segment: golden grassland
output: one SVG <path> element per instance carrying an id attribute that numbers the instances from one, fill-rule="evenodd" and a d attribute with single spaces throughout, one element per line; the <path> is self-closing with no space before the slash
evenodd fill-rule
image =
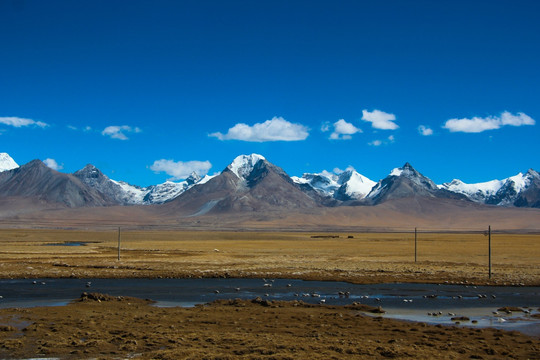
<path id="1" fill-rule="evenodd" d="M 121 230 L 120 260 L 118 260 L 118 231 L 31 229 L 2 229 L 0 233 L 0 278 L 43 277 L 117 278 L 126 277 L 266 277 L 348 281 L 358 283 L 393 282 L 466 282 L 490 284 L 517 284 L 540 285 L 540 234 L 507 234 L 497 233 L 492 235 L 492 279 L 488 278 L 488 237 L 481 233 L 418 233 L 416 263 L 415 256 L 414 233 L 319 233 L 297 232 L 254 232 Z M 84 246 L 49 246 L 80 241 Z"/>
<path id="2" fill-rule="evenodd" d="M 223 300 L 191 308 L 158 308 L 143 300 L 95 294 L 96 301 L 78 301 L 66 306 L 0 309 L 0 358 L 44 358 L 79 359 L 83 358 L 110 359 L 130 358 L 147 359 L 360 359 L 370 358 L 431 359 L 494 358 L 540 358 L 540 339 L 511 331 L 405 322 L 366 314 L 361 305 L 336 306 L 308 305 L 298 302 Z M 493 277 L 488 279 L 488 238 L 480 233 L 418 233 L 418 262 L 414 262 L 414 233 L 346 233 L 171 231 L 122 231 L 120 259 L 118 261 L 118 231 L 0 229 L 0 278 L 78 277 L 83 278 L 106 277 L 252 277 L 339 280 L 360 283 L 389 282 L 465 282 L 483 284 L 540 284 L 540 234 L 496 234 L 492 235 Z M 49 246 L 67 242 L 85 242 L 85 246 Z"/>

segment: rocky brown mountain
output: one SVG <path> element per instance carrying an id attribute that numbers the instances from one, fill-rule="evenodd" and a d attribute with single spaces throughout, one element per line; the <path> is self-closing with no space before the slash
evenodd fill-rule
<path id="1" fill-rule="evenodd" d="M 169 209 L 174 209 L 183 213 L 188 213 L 194 216 L 209 213 L 217 214 L 231 211 L 246 212 L 253 211 L 272 210 L 289 211 L 295 209 L 319 207 L 322 200 L 316 193 L 308 194 L 300 189 L 282 169 L 272 164 L 260 155 L 253 154 L 239 156 L 217 176 L 205 183 L 194 186 L 169 203 L 164 205 Z"/>
<path id="2" fill-rule="evenodd" d="M 45 203 L 56 204 L 60 204 L 69 207 L 105 206 L 114 204 L 116 203 L 104 194 L 83 183 L 73 175 L 61 173 L 48 167 L 41 160 L 34 160 L 24 165 L 11 170 L 0 172 L 0 197 L 10 197 L 33 198 Z"/>

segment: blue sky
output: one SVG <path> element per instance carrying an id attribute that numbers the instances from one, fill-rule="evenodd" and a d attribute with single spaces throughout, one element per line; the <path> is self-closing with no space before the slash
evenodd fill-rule
<path id="1" fill-rule="evenodd" d="M 225 168 L 238 154 L 259 153 L 292 175 L 351 167 L 375 181 L 407 162 L 439 184 L 457 178 L 470 183 L 504 178 L 532 168 L 540 171 L 540 89 L 540 1 L 289 1 L 78 1 L 0 0 L 0 152 L 8 152 L 20 165 L 38 157 L 65 172 L 74 172 L 91 162 L 111 178 L 143 186 L 184 177 L 191 169 L 212 174 Z"/>

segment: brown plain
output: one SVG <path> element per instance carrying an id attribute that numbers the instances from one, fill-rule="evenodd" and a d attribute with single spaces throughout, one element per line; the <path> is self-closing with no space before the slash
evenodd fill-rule
<path id="1" fill-rule="evenodd" d="M 540 234 L 492 234 L 492 279 L 488 278 L 488 238 L 481 233 L 418 233 L 417 263 L 414 262 L 414 232 L 390 233 L 243 232 L 121 230 L 120 260 L 118 260 L 118 229 L 100 231 L 33 229 L 0 229 L 0 278 L 76 277 L 80 278 L 234 277 L 319 279 L 348 281 L 356 283 L 409 282 L 540 285 Z M 61 307 L 0 310 L 0 358 L 57 357 L 64 359 L 96 358 L 177 359 L 253 359 L 446 358 L 450 359 L 473 358 L 495 359 L 512 358 L 540 358 L 540 339 L 514 332 L 454 326 L 431 326 L 382 318 L 352 307 L 326 306 L 308 306 L 298 302 L 276 302 L 222 301 L 193 308 L 157 308 L 143 300 L 110 298 L 106 301 L 83 301 Z M 65 242 L 83 242 L 85 246 L 47 246 Z"/>
<path id="2" fill-rule="evenodd" d="M 156 278 L 161 277 L 224 277 L 289 278 L 348 281 L 354 283 L 404 282 L 466 282 L 481 284 L 513 284 L 540 285 L 540 235 L 497 233 L 492 234 L 492 279 L 488 275 L 488 238 L 482 233 L 418 233 L 417 250 L 417 263 L 414 259 L 414 232 L 402 233 L 320 233 L 286 232 L 139 231 L 121 231 L 121 253 L 118 261 L 118 230 L 100 231 L 29 229 L 0 229 L 0 278 L 43 277 L 115 278 L 130 277 Z M 85 246 L 46 246 L 80 241 Z"/>

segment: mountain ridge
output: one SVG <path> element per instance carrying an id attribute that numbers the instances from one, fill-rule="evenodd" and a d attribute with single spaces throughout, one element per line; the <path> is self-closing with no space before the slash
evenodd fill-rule
<path id="1" fill-rule="evenodd" d="M 107 196 L 81 182 L 78 178 L 70 174 L 61 173 L 48 167 L 40 160 L 34 160 L 15 169 L 0 172 L 0 197 L 11 197 L 34 198 L 47 203 L 57 203 L 71 208 L 75 207 L 94 206 L 105 206 L 114 205 L 114 201 Z"/>
<path id="2" fill-rule="evenodd" d="M 301 177 L 291 176 L 259 154 L 239 155 L 218 175 L 201 177 L 194 172 L 185 180 L 181 182 L 168 181 L 162 184 L 140 187 L 123 182 L 110 179 L 93 165 L 89 164 L 71 175 L 92 190 L 90 195 L 88 188 L 80 191 L 88 193 L 88 206 L 131 205 L 148 205 L 172 202 L 183 194 L 199 185 L 204 185 L 216 177 L 228 172 L 231 176 L 218 182 L 223 189 L 217 189 L 217 183 L 207 189 L 214 194 L 211 199 L 200 205 L 196 213 L 210 211 L 225 211 L 229 210 L 256 211 L 270 207 L 274 208 L 282 204 L 285 209 L 348 205 L 349 206 L 365 206 L 376 205 L 392 199 L 422 196 L 423 197 L 445 198 L 497 206 L 540 207 L 540 175 L 533 169 L 502 180 L 494 180 L 482 183 L 468 184 L 456 179 L 449 183 L 438 185 L 420 173 L 408 162 L 401 167 L 393 169 L 387 177 L 375 182 L 360 174 L 352 168 L 336 173 L 324 171 L 320 173 L 306 173 Z M 25 192 L 2 184 L 15 171 L 26 166 L 19 167 L 7 153 L 0 153 L 0 165 L 5 164 L 12 169 L 0 171 L 0 188 L 2 196 L 19 196 Z M 44 195 L 48 191 L 54 191 L 49 187 L 43 187 L 40 195 L 36 184 L 32 184 L 32 195 L 52 200 L 56 197 Z M 58 202 L 72 206 L 86 206 L 85 201 L 77 200 L 72 201 L 66 198 Z M 269 179 L 264 179 L 269 175 L 275 184 L 271 184 Z M 72 183 L 65 179 L 67 184 L 73 188 Z M 261 182 L 265 185 L 262 187 L 255 186 Z M 193 204 L 198 203 L 192 199 L 188 203 Z"/>

